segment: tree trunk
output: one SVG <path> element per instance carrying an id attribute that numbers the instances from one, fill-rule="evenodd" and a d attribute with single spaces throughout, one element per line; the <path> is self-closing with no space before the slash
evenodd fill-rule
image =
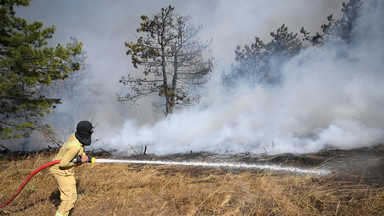
<path id="1" fill-rule="evenodd" d="M 174 56 L 174 72 L 172 81 L 171 94 L 172 92 L 170 100 L 171 104 L 170 103 L 171 113 L 172 113 L 174 105 L 175 105 L 175 99 L 176 95 L 175 91 L 177 86 L 177 82 L 178 68 L 178 60 L 177 51 Z"/>
<path id="2" fill-rule="evenodd" d="M 161 48 L 162 54 L 161 59 L 162 57 L 162 65 L 163 83 L 164 94 L 165 98 L 166 114 L 167 116 L 170 112 L 171 114 L 170 106 L 169 93 L 169 88 L 167 80 L 166 67 L 165 50 L 164 45 L 162 45 Z"/>
<path id="3" fill-rule="evenodd" d="M 24 128 L 23 136 L 22 151 L 25 152 L 26 152 L 27 147 L 29 147 L 30 143 L 30 138 L 29 140 L 30 133 L 30 129 L 26 128 L 25 130 Z M 29 122 L 30 120 L 29 116 L 26 110 L 23 111 L 24 122 Z M 25 84 L 23 84 L 22 89 L 24 95 L 27 95 L 25 88 Z"/>

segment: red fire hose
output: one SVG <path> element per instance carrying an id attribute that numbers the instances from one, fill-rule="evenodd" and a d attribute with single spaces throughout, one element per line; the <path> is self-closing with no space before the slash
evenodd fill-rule
<path id="1" fill-rule="evenodd" d="M 32 177 L 40 171 L 46 168 L 47 167 L 51 166 L 55 164 L 57 164 L 62 160 L 56 160 L 51 162 L 50 162 L 40 167 L 30 174 L 27 178 L 21 185 L 13 196 L 6 202 L 0 206 L 0 208 L 1 208 L 5 206 L 11 202 L 13 201 L 13 200 L 20 192 L 29 181 Z"/>

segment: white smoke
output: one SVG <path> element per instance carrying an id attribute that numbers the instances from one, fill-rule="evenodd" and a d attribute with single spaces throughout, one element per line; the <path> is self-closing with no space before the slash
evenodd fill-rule
<path id="1" fill-rule="evenodd" d="M 283 67 L 282 72 L 285 78 L 280 86 L 271 87 L 240 88 L 231 93 L 216 87 L 221 83 L 215 78 L 210 85 L 215 87 L 200 105 L 174 114 L 167 118 L 150 125 L 140 126 L 133 120 L 127 120 L 119 131 L 95 144 L 96 147 L 117 149 L 128 154 L 141 151 L 142 146 L 148 146 L 148 153 L 165 154 L 194 151 L 206 151 L 218 153 L 237 153 L 244 152 L 276 154 L 285 152 L 300 153 L 314 152 L 326 148 L 336 148 L 347 149 L 378 144 L 384 142 L 384 111 L 383 107 L 384 103 L 383 40 L 384 27 L 380 22 L 384 18 L 382 10 L 376 10 L 361 17 L 353 35 L 357 44 L 347 46 L 332 44 L 319 48 L 315 47 L 307 48 Z"/>
<path id="2" fill-rule="evenodd" d="M 266 42 L 270 41 L 269 32 L 274 31 L 284 23 L 288 26 L 290 31 L 297 32 L 303 26 L 312 33 L 318 31 L 321 24 L 327 22 L 326 16 L 332 14 L 339 19 L 342 0 L 305 0 L 289 1 L 247 0 L 233 1 L 229 0 L 211 1 L 200 0 L 190 1 L 171 0 L 163 1 L 117 1 L 113 4 L 99 0 L 69 1 L 32 0 L 30 7 L 20 8 L 18 12 L 31 21 L 36 20 L 41 21 L 47 26 L 56 25 L 57 29 L 52 44 L 63 43 L 72 36 L 83 42 L 90 63 L 95 70 L 92 80 L 94 89 L 85 95 L 90 100 L 84 102 L 92 105 L 92 109 L 75 108 L 77 120 L 89 119 L 96 124 L 94 139 L 103 139 L 95 143 L 92 147 L 105 149 L 112 148 L 129 154 L 141 151 L 142 146 L 148 146 L 148 153 L 162 154 L 195 151 L 227 152 L 232 153 L 249 151 L 254 153 L 311 152 L 330 147 L 346 149 L 383 143 L 383 112 L 381 108 L 384 104 L 383 89 L 383 11 L 376 10 L 362 17 L 354 35 L 355 40 L 359 43 L 352 47 L 342 47 L 333 45 L 323 48 L 309 48 L 286 64 L 283 70 L 285 78 L 281 86 L 273 88 L 258 87 L 251 89 L 245 87 L 230 93 L 221 88 L 220 74 L 224 68 L 227 72 L 230 65 L 234 60 L 234 50 L 237 44 L 243 45 L 253 43 L 255 35 L 260 37 Z M 145 14 L 149 15 L 157 13 L 160 8 L 169 5 L 174 5 L 178 14 L 191 16 L 195 24 L 203 24 L 202 38 L 213 38 L 213 54 L 219 62 L 214 78 L 210 84 L 209 92 L 200 105 L 177 113 L 161 121 L 155 121 L 162 117 L 161 112 L 153 112 L 150 101 L 141 101 L 139 107 L 129 109 L 116 101 L 115 93 L 124 88 L 117 81 L 128 72 L 141 73 L 133 68 L 125 53 L 124 42 L 135 40 L 134 33 L 140 22 L 140 15 Z M 75 128 L 56 119 L 54 127 L 61 134 L 64 127 Z M 64 100 L 62 106 L 68 106 Z M 64 139 L 70 134 L 63 134 Z"/>

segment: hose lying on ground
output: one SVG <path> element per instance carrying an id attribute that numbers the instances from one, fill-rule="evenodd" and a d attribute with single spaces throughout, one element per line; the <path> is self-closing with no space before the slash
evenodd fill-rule
<path id="1" fill-rule="evenodd" d="M 13 201 L 13 200 L 20 192 L 29 181 L 32 177 L 40 171 L 46 168 L 47 167 L 57 164 L 62 160 L 56 160 L 51 162 L 50 162 L 40 167 L 30 174 L 26 179 L 21 185 L 13 196 L 6 202 L 0 206 L 0 208 L 1 208 L 5 206 L 11 202 Z"/>

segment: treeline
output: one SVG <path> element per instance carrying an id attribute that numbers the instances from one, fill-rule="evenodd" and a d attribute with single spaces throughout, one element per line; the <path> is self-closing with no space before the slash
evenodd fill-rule
<path id="1" fill-rule="evenodd" d="M 297 33 L 289 32 L 288 27 L 284 24 L 275 31 L 270 33 L 272 40 L 267 43 L 263 42 L 259 37 L 255 37 L 255 42 L 243 47 L 237 46 L 235 53 L 235 63 L 233 64 L 229 73 L 223 73 L 222 77 L 224 85 L 229 88 L 235 87 L 239 84 L 244 85 L 245 83 L 252 86 L 259 84 L 269 84 L 273 85 L 278 84 L 282 81 L 281 67 L 288 61 L 294 57 L 302 50 L 310 46 L 323 46 L 328 43 L 334 42 L 338 44 L 342 43 L 347 45 L 353 42 L 351 36 L 353 30 L 357 23 L 357 19 L 362 13 L 364 4 L 362 0 L 350 0 L 342 5 L 342 17 L 339 19 L 335 19 L 332 14 L 327 17 L 328 23 L 321 25 L 321 32 L 317 32 L 316 34 L 312 34 L 303 27 L 300 31 L 301 37 Z M 373 1 L 369 7 L 374 9 L 380 5 L 377 1 Z"/>

